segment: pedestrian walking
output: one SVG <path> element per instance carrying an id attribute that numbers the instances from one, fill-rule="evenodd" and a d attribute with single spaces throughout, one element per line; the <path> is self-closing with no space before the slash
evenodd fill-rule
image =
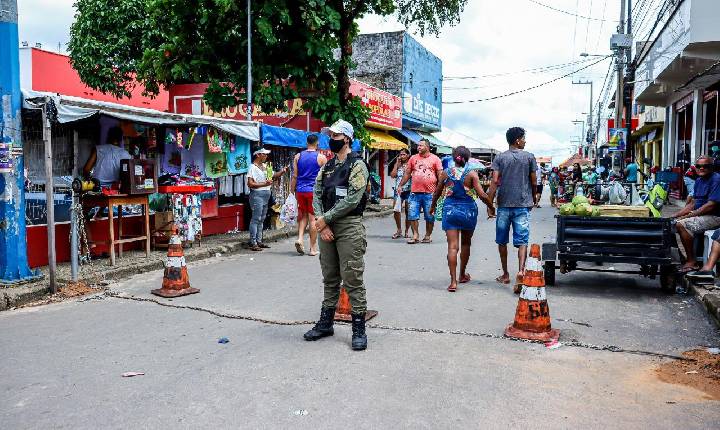
<path id="1" fill-rule="evenodd" d="M 277 172 L 272 173 L 271 166 L 269 171 L 265 164 L 271 151 L 263 148 L 253 152 L 254 159 L 248 171 L 247 179 L 250 190 L 250 194 L 249 198 L 252 215 L 249 227 L 250 235 L 250 249 L 253 251 L 261 251 L 266 248 L 271 248 L 263 242 L 263 225 L 267 214 L 273 181 L 283 175 L 288 170 L 288 166 Z"/>
<path id="2" fill-rule="evenodd" d="M 540 209 L 540 200 L 542 196 L 543 188 L 543 178 L 545 165 L 544 163 L 540 163 L 536 170 L 536 189 L 535 200 L 536 202 L 535 207 Z"/>
<path id="3" fill-rule="evenodd" d="M 431 243 L 435 219 L 430 213 L 430 208 L 433 196 L 437 186 L 439 176 L 442 171 L 442 162 L 438 157 L 430 152 L 430 144 L 425 138 L 418 143 L 418 154 L 411 157 L 400 185 L 401 188 L 412 179 L 408 218 L 413 232 L 413 237 L 406 242 L 410 244 L 419 244 L 419 226 L 420 212 L 423 212 L 426 223 L 426 231 L 421 243 Z"/>
<path id="4" fill-rule="evenodd" d="M 317 242 L 317 232 L 315 226 L 315 219 L 312 201 L 314 184 L 320 169 L 327 162 L 327 158 L 318 151 L 318 135 L 312 134 L 306 138 L 307 149 L 295 155 L 293 162 L 293 175 L 291 181 L 291 190 L 295 195 L 298 207 L 298 237 L 295 243 L 296 252 L 301 255 L 305 255 L 304 240 L 304 234 L 307 227 L 308 228 L 310 249 L 309 256 L 316 256 L 318 253 Z"/>
<path id="5" fill-rule="evenodd" d="M 442 218 L 442 227 L 446 234 L 448 247 L 447 257 L 451 280 L 447 290 L 454 293 L 457 289 L 457 283 L 468 283 L 472 278 L 467 272 L 467 265 L 469 261 L 472 237 L 477 224 L 478 208 L 473 196 L 469 194 L 469 190 L 474 190 L 482 201 L 487 205 L 487 212 L 489 218 L 494 216 L 494 208 L 489 197 L 482 188 L 477 172 L 469 169 L 468 162 L 471 155 L 470 151 L 464 146 L 458 146 L 453 151 L 453 159 L 455 166 L 447 168 L 440 174 L 439 183 L 434 194 L 430 213 L 435 213 L 440 196 L 445 196 Z M 460 276 L 457 275 L 457 267 L 458 251 L 460 251 Z"/>
<path id="6" fill-rule="evenodd" d="M 506 139 L 509 145 L 509 150 L 498 155 L 493 162 L 493 179 L 491 183 L 490 196 L 493 201 L 497 195 L 496 241 L 499 251 L 503 274 L 495 280 L 501 283 L 510 284 L 510 278 L 507 265 L 507 247 L 511 226 L 513 233 L 513 244 L 518 250 L 518 260 L 519 266 L 514 291 L 519 293 L 525 268 L 530 231 L 530 212 L 536 203 L 536 173 L 537 165 L 534 155 L 524 150 L 526 144 L 525 129 L 518 127 L 512 127 L 506 131 Z"/>
<path id="7" fill-rule="evenodd" d="M 558 195 L 559 191 L 560 183 L 559 169 L 557 167 L 553 167 L 551 172 L 548 178 L 548 182 L 550 189 L 550 201 L 552 207 L 557 208 L 558 206 Z"/>
<path id="8" fill-rule="evenodd" d="M 394 217 L 396 225 L 396 232 L 393 234 L 392 239 L 398 239 L 402 237 L 407 238 L 410 227 L 410 223 L 407 218 L 408 214 L 408 206 L 407 202 L 410 195 L 411 182 L 407 183 L 402 187 L 399 186 L 405 173 L 410 156 L 409 149 L 401 149 L 398 155 L 390 175 L 395 180 L 394 211 Z M 402 213 L 405 212 L 405 225 L 404 236 L 402 232 Z"/>
<path id="9" fill-rule="evenodd" d="M 324 297 L 319 320 L 312 329 L 305 333 L 304 338 L 309 341 L 314 341 L 334 334 L 333 320 L 340 293 L 341 283 L 347 292 L 352 309 L 352 350 L 364 350 L 367 346 L 367 337 L 365 331 L 365 316 L 367 309 L 365 285 L 363 281 L 364 267 L 364 256 L 367 244 L 365 228 L 363 224 L 363 214 L 368 199 L 367 188 L 369 181 L 369 174 L 367 166 L 360 155 L 350 151 L 354 133 L 352 125 L 343 120 L 339 120 L 330 127 L 322 131 L 330 136 L 330 149 L 337 155 L 323 166 L 315 182 L 313 203 L 316 219 L 316 228 L 320 235 L 320 262 L 324 285 Z"/>

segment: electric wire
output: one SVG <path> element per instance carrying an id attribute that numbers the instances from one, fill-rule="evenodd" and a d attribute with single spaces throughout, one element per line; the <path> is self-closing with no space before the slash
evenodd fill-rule
<path id="1" fill-rule="evenodd" d="M 526 0 L 528 1 L 542 7 L 564 14 L 575 17 L 595 21 L 605 21 L 618 22 L 615 20 L 608 20 L 597 18 L 595 18 L 588 16 L 579 15 L 579 14 L 557 8 L 540 2 L 536 0 Z"/>
<path id="2" fill-rule="evenodd" d="M 457 104 L 474 103 L 495 100 L 515 95 L 533 90 L 542 87 L 578 73 L 604 61 L 612 56 L 606 56 L 596 61 L 583 67 L 556 78 L 524 89 L 515 91 L 505 94 L 481 99 L 464 101 L 451 101 L 447 102 L 443 101 L 443 104 Z"/>

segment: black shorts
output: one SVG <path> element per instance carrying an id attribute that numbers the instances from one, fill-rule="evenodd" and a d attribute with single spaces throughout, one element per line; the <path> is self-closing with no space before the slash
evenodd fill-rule
<path id="1" fill-rule="evenodd" d="M 540 196 L 543 192 L 544 185 L 540 184 L 542 185 L 537 185 L 536 190 L 537 190 L 537 194 L 540 194 Z"/>

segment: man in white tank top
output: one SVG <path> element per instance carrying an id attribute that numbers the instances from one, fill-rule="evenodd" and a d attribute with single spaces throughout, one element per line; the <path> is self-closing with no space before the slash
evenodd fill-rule
<path id="1" fill-rule="evenodd" d="M 122 143 L 123 135 L 122 130 L 118 127 L 113 127 L 108 130 L 106 144 L 97 145 L 92 152 L 84 167 L 83 171 L 85 176 L 90 176 L 90 174 L 100 182 L 101 186 L 108 186 L 115 182 L 119 181 L 121 160 L 132 158 L 130 154 L 125 150 L 118 146 Z"/>

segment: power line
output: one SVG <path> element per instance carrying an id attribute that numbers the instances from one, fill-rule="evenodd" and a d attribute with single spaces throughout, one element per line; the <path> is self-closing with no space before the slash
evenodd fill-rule
<path id="1" fill-rule="evenodd" d="M 618 22 L 613 20 L 608 20 L 586 16 L 581 15 L 568 11 L 560 9 L 554 7 L 540 2 L 536 0 L 526 0 L 540 6 L 560 13 L 579 18 L 584 19 L 595 21 L 603 21 Z"/>
<path id="2" fill-rule="evenodd" d="M 589 68 L 611 57 L 612 56 L 606 56 L 597 61 L 571 72 L 559 77 L 553 79 L 549 81 L 520 90 L 497 96 L 482 99 L 465 101 L 459 101 L 443 102 L 443 104 L 457 104 L 472 103 L 488 101 L 499 99 L 522 93 L 536 89 L 557 81 L 573 75 L 581 71 Z"/>
<path id="3" fill-rule="evenodd" d="M 545 66 L 509 72 L 471 76 L 446 76 L 442 79 L 446 81 L 452 80 L 475 79 L 493 77 L 497 77 L 530 72 L 541 72 L 551 70 L 561 69 L 580 64 L 585 64 L 594 60 L 591 58 L 571 62 Z"/>

